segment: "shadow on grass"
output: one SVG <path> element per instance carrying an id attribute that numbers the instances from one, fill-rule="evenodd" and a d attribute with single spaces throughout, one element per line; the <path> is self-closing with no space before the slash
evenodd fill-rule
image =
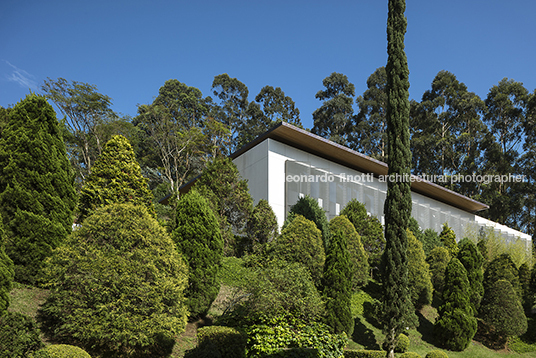
<path id="1" fill-rule="evenodd" d="M 379 344 L 377 343 L 376 338 L 373 331 L 367 327 L 361 320 L 361 317 L 356 317 L 355 322 L 354 331 L 352 335 L 352 340 L 357 343 L 363 346 L 367 350 L 379 350 L 380 348 Z"/>
<path id="2" fill-rule="evenodd" d="M 434 332 L 434 327 L 433 323 L 428 320 L 421 312 L 417 312 L 418 322 L 419 320 L 419 326 L 417 330 L 422 336 L 422 340 L 432 345 L 437 345 L 437 340 L 435 339 Z"/>

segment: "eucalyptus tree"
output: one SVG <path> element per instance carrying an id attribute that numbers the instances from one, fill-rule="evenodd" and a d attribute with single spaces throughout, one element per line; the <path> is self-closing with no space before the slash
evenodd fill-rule
<path id="1" fill-rule="evenodd" d="M 351 148 L 378 160 L 386 162 L 387 158 L 387 123 L 386 118 L 387 96 L 386 90 L 387 82 L 387 76 L 385 71 L 385 67 L 379 67 L 367 80 L 367 89 L 362 96 L 357 97 L 356 102 L 359 107 L 359 111 L 354 120 L 354 124 L 349 139 L 349 144 Z"/>
<path id="2" fill-rule="evenodd" d="M 346 145 L 348 140 L 348 131 L 351 126 L 354 113 L 353 106 L 355 91 L 355 87 L 348 79 L 346 75 L 334 72 L 323 80 L 324 90 L 318 91 L 315 97 L 323 102 L 320 108 L 313 112 L 314 125 L 310 132 L 340 144 Z"/>
<path id="3" fill-rule="evenodd" d="M 55 80 L 48 78 L 41 87 L 45 96 L 55 104 L 66 118 L 65 123 L 68 129 L 69 134 L 65 139 L 72 164 L 77 170 L 79 179 L 83 180 L 90 171 L 97 156 L 101 154 L 103 146 L 106 141 L 102 125 L 116 118 L 115 113 L 111 110 L 112 100 L 109 96 L 99 93 L 95 85 L 76 81 L 69 82 L 62 77 Z"/>
<path id="4" fill-rule="evenodd" d="M 487 174 L 498 175 L 517 175 L 522 173 L 519 167 L 523 139 L 524 127 L 527 122 L 527 108 L 530 97 L 529 93 L 522 83 L 505 78 L 491 88 L 485 101 L 487 109 L 484 119 L 489 128 L 490 133 L 485 150 L 485 158 L 484 167 Z M 514 228 L 519 228 L 519 217 L 523 207 L 523 196 L 521 190 L 522 186 L 518 183 L 507 181 L 494 181 L 483 187 L 480 199 L 491 207 L 483 215 L 492 220 Z"/>
<path id="5" fill-rule="evenodd" d="M 286 122 L 302 128 L 302 124 L 300 118 L 300 112 L 292 98 L 285 95 L 285 94 L 280 87 L 264 86 L 255 98 L 256 102 L 262 105 L 262 109 L 265 116 L 268 117 L 273 125 L 282 122 Z"/>

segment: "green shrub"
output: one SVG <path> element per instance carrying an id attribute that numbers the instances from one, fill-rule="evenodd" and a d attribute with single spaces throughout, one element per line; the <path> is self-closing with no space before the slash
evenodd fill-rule
<path id="1" fill-rule="evenodd" d="M 34 353 L 30 358 L 92 358 L 87 352 L 80 348 L 75 346 L 69 345 L 58 344 L 54 344 L 46 347 Z"/>
<path id="2" fill-rule="evenodd" d="M 445 248 L 447 249 L 452 257 L 456 257 L 458 253 L 459 249 L 456 240 L 456 236 L 454 232 L 451 227 L 449 227 L 447 223 L 444 223 L 443 226 L 442 231 L 440 234 L 440 239 Z"/>
<path id="3" fill-rule="evenodd" d="M 297 262 L 303 264 L 309 271 L 317 288 L 321 286 L 321 281 L 325 259 L 325 252 L 320 231 L 316 226 L 314 222 L 300 215 L 296 215 L 294 219 L 287 226 L 283 228 L 281 234 L 272 244 L 268 250 L 267 256 L 291 262 Z"/>
<path id="4" fill-rule="evenodd" d="M 473 307 L 475 316 L 478 311 L 484 293 L 483 278 L 483 267 L 484 259 L 476 246 L 471 240 L 465 238 L 459 242 L 460 251 L 458 253 L 458 258 L 464 266 L 466 270 L 470 288 L 470 301 Z"/>
<path id="5" fill-rule="evenodd" d="M 441 246 L 442 247 L 436 247 L 432 250 L 427 258 L 427 262 L 429 265 L 432 283 L 434 288 L 434 298 L 442 302 L 442 296 L 445 284 L 445 271 L 447 266 L 450 261 L 451 257 L 449 252 L 446 248 Z"/>
<path id="6" fill-rule="evenodd" d="M 395 353 L 404 353 L 408 351 L 410 345 L 410 341 L 408 336 L 402 333 L 400 333 L 396 341 L 395 348 L 395 350 L 394 348 Z M 388 347 L 385 341 L 382 348 L 385 349 Z"/>
<path id="7" fill-rule="evenodd" d="M 244 249 L 245 252 L 254 252 L 259 251 L 262 246 L 274 240 L 278 235 L 278 226 L 277 219 L 268 201 L 261 199 L 254 208 L 251 215 L 248 220 L 246 229 L 247 235 L 247 243 Z"/>
<path id="8" fill-rule="evenodd" d="M 317 200 L 308 195 L 302 197 L 290 208 L 289 213 L 290 218 L 294 215 L 300 215 L 314 222 L 317 228 L 321 231 L 323 240 L 324 248 L 326 247 L 329 240 L 329 223 L 325 212 L 319 205 Z M 292 219 L 288 220 L 291 221 Z"/>
<path id="9" fill-rule="evenodd" d="M 35 322 L 33 319 L 20 313 L 8 312 L 1 316 L 0 317 L 0 358 L 25 358 L 31 353 L 38 350 L 44 346 L 39 336 L 39 331 Z"/>
<path id="10" fill-rule="evenodd" d="M 47 266 L 51 284 L 50 294 L 40 312 L 46 332 L 57 341 L 81 346 L 91 354 L 125 357 L 148 356 L 156 357 L 170 353 L 175 341 L 176 335 L 182 333 L 186 325 L 187 311 L 183 292 L 187 284 L 187 267 L 166 231 L 148 211 L 145 207 L 128 203 L 105 206 L 86 219 L 82 227 L 74 231 L 66 245 L 56 249 Z"/>
<path id="11" fill-rule="evenodd" d="M 406 352 L 399 355 L 398 358 L 420 358 L 422 357 L 418 354 L 414 352 Z"/>
<path id="12" fill-rule="evenodd" d="M 136 160 L 133 148 L 127 139 L 121 135 L 114 135 L 106 144 L 103 150 L 92 167 L 90 173 L 86 179 L 80 193 L 79 207 L 80 215 L 80 220 L 83 220 L 94 212 L 98 208 L 114 203 L 125 203 L 129 202 L 145 207 L 154 218 L 156 214 L 153 202 L 153 193 L 148 189 L 147 180 L 142 176 L 140 165 Z"/>
<path id="13" fill-rule="evenodd" d="M 365 350 L 346 350 L 342 353 L 344 353 L 344 358 L 384 358 L 386 357 L 386 353 L 385 351 Z"/>
<path id="14" fill-rule="evenodd" d="M 43 96 L 31 94 L 14 106 L 9 113 L 9 121 L 0 138 L 0 215 L 4 221 L 5 237 L 5 252 L 14 261 L 15 281 L 34 285 L 42 283 L 41 275 L 44 261 L 50 256 L 54 248 L 62 244 L 71 231 L 73 220 L 72 216 L 77 200 L 72 169 L 68 159 L 62 133 L 63 127 L 57 119 L 53 108 Z"/>
<path id="15" fill-rule="evenodd" d="M 248 356 L 252 358 L 271 356 L 280 356 L 281 353 L 285 356 L 293 356 L 294 353 L 298 354 L 302 353 L 316 357 L 337 358 L 343 355 L 343 350 L 348 341 L 346 334 L 333 334 L 329 333 L 329 327 L 323 324 L 317 323 L 309 323 L 307 324 L 296 321 L 290 323 L 284 320 L 274 320 L 271 325 L 254 325 L 247 328 L 246 331 L 248 338 L 247 348 Z M 308 348 L 313 350 L 290 351 L 285 354 L 282 351 L 289 348 Z"/>
<path id="16" fill-rule="evenodd" d="M 439 317 L 434 326 L 434 330 L 439 342 L 446 348 L 453 350 L 460 351 L 464 350 L 469 345 L 477 330 L 477 324 L 470 301 L 470 289 L 465 268 L 457 258 L 452 258 L 447 267 L 445 273 L 445 288 L 443 294 L 443 305 L 439 307 Z"/>
<path id="17" fill-rule="evenodd" d="M 304 266 L 298 263 L 290 263 L 279 260 L 267 262 L 264 267 L 253 269 L 248 280 L 242 288 L 242 299 L 234 304 L 220 319 L 221 324 L 233 326 L 239 326 L 247 324 L 257 324 L 269 322 L 282 316 L 298 319 L 305 322 L 313 322 L 319 320 L 325 314 L 323 302 L 320 295 L 313 283 L 309 272 Z"/>
<path id="18" fill-rule="evenodd" d="M 429 267 L 429 265 L 426 261 L 426 259 L 422 244 L 413 234 L 409 229 L 407 232 L 407 250 L 408 272 L 408 285 L 412 301 L 415 307 L 418 308 L 431 303 L 432 299 L 433 289 Z"/>
<path id="19" fill-rule="evenodd" d="M 426 358 L 448 358 L 448 354 L 443 351 L 439 350 L 435 350 L 428 352 L 425 357 Z"/>
<path id="20" fill-rule="evenodd" d="M 197 333 L 198 341 L 198 345 L 200 349 L 207 347 L 216 350 L 221 357 L 222 358 L 240 358 L 245 357 L 245 352 L 247 339 L 246 336 L 234 328 L 221 326 L 209 326 L 198 329 Z"/>
<path id="21" fill-rule="evenodd" d="M 207 313 L 210 306 L 218 294 L 220 287 L 217 276 L 220 269 L 223 255 L 223 243 L 218 222 L 206 199 L 193 189 L 180 199 L 177 205 L 176 227 L 172 233 L 172 237 L 179 251 L 187 261 L 189 268 L 189 274 L 188 287 L 185 293 L 191 317 L 203 316 Z"/>
<path id="22" fill-rule="evenodd" d="M 523 297 L 521 286 L 519 280 L 519 273 L 515 264 L 509 254 L 501 254 L 492 260 L 488 265 L 484 273 L 484 281 L 483 279 L 484 292 L 489 291 L 491 287 L 499 280 L 506 280 L 510 282 L 516 293 L 520 301 L 522 301 Z"/>
<path id="23" fill-rule="evenodd" d="M 12 261 L 4 251 L 4 243 L 3 226 L 1 214 L 0 215 L 0 317 L 6 312 L 10 302 L 9 293 L 11 291 L 14 275 L 14 266 Z"/>
<path id="24" fill-rule="evenodd" d="M 351 314 L 352 276 L 352 269 L 356 269 L 350 265 L 350 261 L 348 247 L 348 237 L 353 236 L 359 238 L 353 226 L 345 216 L 338 216 L 331 220 L 330 225 L 330 229 L 331 237 L 326 252 L 326 260 L 324 268 L 323 289 L 323 294 L 326 300 L 326 323 L 332 328 L 335 333 L 345 332 L 349 336 L 353 335 L 354 321 Z M 366 263 L 364 257 L 362 262 Z"/>

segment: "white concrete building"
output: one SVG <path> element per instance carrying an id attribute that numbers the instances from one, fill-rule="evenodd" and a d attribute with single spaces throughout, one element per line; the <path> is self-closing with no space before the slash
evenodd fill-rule
<path id="1" fill-rule="evenodd" d="M 261 199 L 265 199 L 269 202 L 277 217 L 279 225 L 283 225 L 290 207 L 295 204 L 300 196 L 309 195 L 316 198 L 330 219 L 339 214 L 349 200 L 354 199 L 364 203 L 369 214 L 376 216 L 384 224 L 383 208 L 387 189 L 387 164 L 371 158 L 286 123 L 281 123 L 234 153 L 231 156 L 243 178 L 247 179 L 251 195 L 256 203 Z M 491 227 L 508 241 L 521 237 L 529 250 L 531 243 L 531 236 L 480 217 L 475 213 L 488 208 L 488 206 L 428 181 L 413 181 L 411 186 L 413 206 L 412 215 L 423 229 L 431 228 L 438 232 L 446 221 L 455 231 L 458 241 L 470 230 L 478 230 L 483 227 Z"/>

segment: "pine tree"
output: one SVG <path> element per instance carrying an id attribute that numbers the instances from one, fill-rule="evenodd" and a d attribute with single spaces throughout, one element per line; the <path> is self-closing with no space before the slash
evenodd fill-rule
<path id="1" fill-rule="evenodd" d="M 295 215 L 293 220 L 288 223 L 282 230 L 281 235 L 274 241 L 268 250 L 268 257 L 280 259 L 289 262 L 297 262 L 303 264 L 309 271 L 316 286 L 320 288 L 323 269 L 325 261 L 325 250 L 323 246 L 321 233 L 313 221 L 307 219 L 301 215 Z"/>
<path id="2" fill-rule="evenodd" d="M 4 237 L 3 224 L 0 216 L 0 317 L 4 314 L 9 306 L 9 292 L 11 291 L 14 274 L 13 263 L 11 259 L 7 255 L 4 250 Z"/>
<path id="3" fill-rule="evenodd" d="M 152 215 L 155 216 L 155 211 L 153 201 L 153 195 L 148 187 L 146 179 L 142 176 L 140 166 L 136 160 L 134 152 L 132 147 L 126 138 L 120 135 L 115 135 L 106 144 L 101 155 L 97 159 L 81 191 L 79 207 L 80 215 L 80 220 L 84 220 L 87 216 L 91 215 L 93 211 L 100 207 L 115 203 L 124 203 L 131 202 L 137 205 L 144 205 Z"/>
<path id="4" fill-rule="evenodd" d="M 193 189 L 179 200 L 176 210 L 176 227 L 171 236 L 177 245 L 179 251 L 185 258 L 189 266 L 189 283 L 186 291 L 187 303 L 192 318 L 205 315 L 219 292 L 220 285 L 217 279 L 223 256 L 223 243 L 218 222 L 206 199 Z"/>
<path id="5" fill-rule="evenodd" d="M 338 230 L 344 233 L 347 243 L 347 248 L 349 255 L 351 274 L 351 286 L 352 290 L 355 290 L 366 285 L 370 276 L 369 272 L 370 268 L 368 262 L 368 258 L 365 252 L 359 235 L 350 221 L 345 215 L 341 215 L 334 218 L 330 221 L 330 232 L 333 236 L 332 230 Z"/>
<path id="6" fill-rule="evenodd" d="M 394 351 L 398 335 L 409 326 L 416 326 L 416 319 L 408 287 L 407 248 L 407 239 L 406 232 L 412 204 L 409 180 L 389 180 L 384 210 L 386 223 L 385 230 L 386 247 L 382 257 L 383 279 L 383 298 L 384 330 L 386 337 L 389 358 L 394 358 Z M 387 107 L 388 175 L 393 176 L 397 175 L 401 178 L 409 178 L 411 162 L 409 127 L 409 73 L 406 56 L 404 50 L 404 36 L 406 31 L 407 21 L 404 15 L 406 5 L 404 0 L 389 0 L 388 5 L 389 10 L 387 24 L 388 52 L 388 59 L 386 68 L 387 78 Z"/>
<path id="7" fill-rule="evenodd" d="M 459 246 L 460 250 L 457 257 L 464 266 L 466 270 L 470 286 L 471 295 L 470 296 L 470 301 L 476 314 L 480 306 L 480 302 L 484 293 L 483 280 L 483 265 L 484 259 L 473 242 L 468 239 L 463 239 Z"/>
<path id="8" fill-rule="evenodd" d="M 445 288 L 443 294 L 443 305 L 439 307 L 439 317 L 434 327 L 438 340 L 448 349 L 459 351 L 465 350 L 476 333 L 477 325 L 470 299 L 471 294 L 466 270 L 457 258 L 452 258 L 447 267 L 445 274 Z"/>
<path id="9" fill-rule="evenodd" d="M 451 227 L 448 226 L 447 223 L 443 223 L 442 231 L 440 235 L 440 240 L 444 246 L 448 249 L 452 257 L 455 257 L 458 253 L 459 249 L 457 244 L 456 241 L 456 236 L 454 232 Z"/>
<path id="10" fill-rule="evenodd" d="M 495 332 L 499 336 L 498 340 L 503 344 L 506 340 L 506 336 L 518 336 L 524 334 L 527 330 L 527 319 L 525 315 L 520 301 L 510 282 L 506 280 L 502 279 L 493 283 L 486 292 L 482 301 L 481 318 L 488 325 L 494 328 Z"/>
<path id="11" fill-rule="evenodd" d="M 9 112 L 9 122 L 0 139 L 0 213 L 3 217 L 6 240 L 6 252 L 15 264 L 15 281 L 33 284 L 38 283 L 44 259 L 49 257 L 53 249 L 61 244 L 72 229 L 73 220 L 72 215 L 76 202 L 76 193 L 74 187 L 74 176 L 68 160 L 60 126 L 52 106 L 41 96 L 30 94 Z"/>
<path id="12" fill-rule="evenodd" d="M 330 226 L 331 236 L 326 255 L 326 260 L 324 268 L 323 291 L 326 298 L 326 323 L 333 329 L 334 333 L 338 333 L 345 332 L 349 337 L 353 332 L 354 324 L 351 313 L 352 279 L 352 270 L 348 248 L 348 231 L 353 232 L 354 236 L 357 235 L 353 226 L 346 217 L 339 216 L 330 221 Z M 348 230 L 349 225 L 351 230 Z"/>
<path id="13" fill-rule="evenodd" d="M 290 208 L 289 213 L 289 217 L 287 220 L 289 223 L 292 219 L 292 215 L 302 215 L 307 219 L 313 221 L 321 232 L 325 249 L 329 240 L 329 223 L 326 216 L 325 211 L 321 208 L 316 200 L 307 194 L 306 196 L 302 197 Z"/>
<path id="14" fill-rule="evenodd" d="M 408 236 L 408 266 L 409 284 L 412 301 L 415 307 L 421 307 L 431 303 L 432 299 L 433 288 L 429 266 L 427 262 L 422 243 L 414 235 L 408 228 L 407 238 Z"/>

